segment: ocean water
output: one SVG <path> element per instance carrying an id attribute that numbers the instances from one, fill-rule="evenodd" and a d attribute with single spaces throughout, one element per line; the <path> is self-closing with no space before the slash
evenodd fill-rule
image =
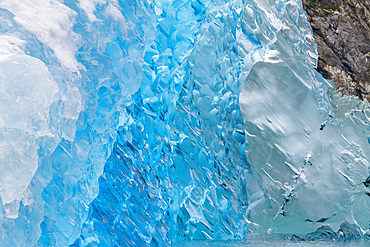
<path id="1" fill-rule="evenodd" d="M 244 240 L 234 241 L 236 240 L 226 241 L 211 241 L 207 240 L 189 241 L 184 241 L 176 243 L 174 246 L 183 247 L 190 247 L 207 246 L 214 247 L 212 246 L 227 247 L 236 247 L 261 246 L 288 247 L 292 246 L 303 247 L 339 247 L 343 246 L 356 247 L 361 247 L 370 245 L 368 242 L 363 240 L 355 241 L 342 241 L 338 242 L 326 241 L 291 241 L 289 237 L 282 235 L 278 236 L 274 236 L 263 234 L 249 234 Z"/>

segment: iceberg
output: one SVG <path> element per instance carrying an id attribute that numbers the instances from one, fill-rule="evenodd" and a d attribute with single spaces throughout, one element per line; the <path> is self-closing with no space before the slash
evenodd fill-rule
<path id="1" fill-rule="evenodd" d="M 309 239 L 321 239 L 321 235 L 365 237 L 369 221 L 369 214 L 363 210 L 369 204 L 370 116 L 369 103 L 338 94 L 332 84 L 315 71 L 318 53 L 300 0 L 152 0 L 123 1 L 119 0 L 50 0 L 46 1 L 2 0 L 0 7 L 0 246 L 159 246 L 175 244 L 185 240 L 241 240 L 252 234 L 271 233 L 306 235 Z"/>

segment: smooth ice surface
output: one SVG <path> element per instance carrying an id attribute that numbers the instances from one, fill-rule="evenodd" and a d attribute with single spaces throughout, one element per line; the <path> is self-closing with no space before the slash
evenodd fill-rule
<path id="1" fill-rule="evenodd" d="M 255 30 L 252 22 L 244 21 L 245 28 L 251 31 L 260 42 L 260 46 L 247 60 L 247 74 L 239 99 L 243 117 L 247 132 L 247 145 L 246 152 L 255 178 L 259 180 L 263 192 L 250 201 L 247 216 L 251 223 L 247 229 L 259 232 L 302 233 L 313 231 L 323 225 L 329 225 L 335 229 L 345 222 L 356 224 L 364 231 L 368 230 L 370 216 L 367 209 L 370 202 L 367 187 L 364 183 L 369 174 L 370 146 L 368 140 L 370 133 L 370 108 L 368 102 L 359 102 L 356 98 L 346 96 L 342 98 L 334 91 L 332 83 L 324 80 L 314 69 L 311 62 L 314 48 L 308 26 L 300 3 L 288 0 L 283 13 L 277 4 L 272 8 L 263 6 L 263 1 L 249 1 L 247 8 L 259 4 L 260 14 L 265 16 L 267 23 L 276 23 L 265 30 Z M 251 46 L 246 42 L 240 42 L 240 49 Z M 252 185 L 250 191 L 257 189 Z M 246 18 L 256 19 L 250 15 Z"/>
<path id="2" fill-rule="evenodd" d="M 311 31 L 300 1 L 294 0 L 213 0 L 126 0 L 41 0 L 1 0 L 0 8 L 0 246 L 162 246 L 184 240 L 211 239 L 222 240 L 243 239 L 251 232 L 265 232 L 294 233 L 316 239 L 330 234 L 348 239 L 366 238 L 369 218 L 367 210 L 370 192 L 366 186 L 370 186 L 368 166 L 370 152 L 369 105 L 354 98 L 340 96 L 314 69 L 317 57 Z M 335 231 L 318 227 L 328 223 Z"/>

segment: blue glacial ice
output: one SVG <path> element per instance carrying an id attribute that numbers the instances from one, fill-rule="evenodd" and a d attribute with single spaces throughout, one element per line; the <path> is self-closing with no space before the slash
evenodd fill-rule
<path id="1" fill-rule="evenodd" d="M 370 103 L 338 94 L 330 81 L 325 80 L 313 69 L 317 62 L 317 52 L 301 1 L 295 0 L 175 0 L 132 1 L 110 0 L 1 0 L 0 8 L 0 246 L 163 246 L 182 240 L 216 239 L 221 240 L 243 239 L 249 232 L 305 234 L 327 225 L 334 229 L 341 229 L 344 222 L 364 235 L 369 227 L 370 186 L 369 170 L 370 150 Z"/>

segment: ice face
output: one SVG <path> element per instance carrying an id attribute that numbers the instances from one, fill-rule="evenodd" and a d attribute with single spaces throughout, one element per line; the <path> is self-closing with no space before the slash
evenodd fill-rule
<path id="1" fill-rule="evenodd" d="M 320 226 L 328 224 L 335 230 L 344 222 L 356 223 L 364 232 L 368 227 L 369 214 L 358 209 L 369 207 L 369 202 L 366 187 L 363 183 L 369 175 L 370 148 L 367 142 L 370 124 L 369 119 L 370 110 L 369 104 L 350 97 L 341 98 L 333 89 L 331 83 L 324 80 L 314 69 L 311 62 L 313 45 L 310 41 L 310 34 L 304 14 L 299 3 L 288 0 L 284 14 L 276 7 L 272 8 L 258 7 L 269 22 L 280 23 L 268 30 L 269 36 L 258 30 L 249 22 L 244 22 L 246 29 L 255 34 L 256 39 L 260 40 L 261 46 L 246 59 L 248 73 L 240 97 L 241 110 L 248 135 L 246 152 L 253 172 L 260 181 L 263 193 L 258 196 L 248 209 L 248 217 L 251 222 L 249 229 L 256 232 L 303 233 L 314 231 Z M 249 47 L 248 42 L 240 42 L 240 48 Z M 257 4 L 250 1 L 246 8 Z"/>
<path id="2" fill-rule="evenodd" d="M 33 57 L 23 54 L 5 54 L 0 56 L 1 100 L 0 112 L 1 112 L 0 128 L 9 128 L 20 129 L 33 135 L 38 136 L 47 135 L 51 133 L 48 129 L 49 115 L 49 109 L 55 95 L 59 90 L 58 86 L 44 64 L 39 60 Z"/>
<path id="3" fill-rule="evenodd" d="M 8 56 L 1 68 L 7 73 L 1 86 L 6 88 L 3 99 L 7 107 L 1 115 L 9 126 L 1 132 L 2 164 L 1 180 L 3 181 L 0 208 L 0 246 L 24 246 L 42 245 L 51 246 L 66 246 L 73 243 L 80 234 L 82 224 L 87 216 L 89 203 L 96 197 L 98 189 L 98 180 L 110 151 L 119 121 L 119 111 L 140 86 L 143 73 L 141 69 L 145 40 L 151 38 L 151 27 L 140 23 L 148 14 L 146 8 L 133 12 L 129 5 L 125 6 L 117 1 L 67 1 L 63 4 L 59 1 L 1 1 L 0 6 L 1 51 Z M 16 77 L 21 80 L 15 87 L 12 80 Z M 19 104 L 14 104 L 18 95 Z M 16 125 L 23 129 L 13 129 Z M 11 168 L 8 162 L 13 163 Z"/>
<path id="4" fill-rule="evenodd" d="M 120 122 L 112 153 L 105 166 L 103 175 L 99 178 L 99 194 L 90 205 L 89 216 L 83 226 L 80 238 L 76 240 L 75 246 L 99 245 L 104 246 L 121 245 L 167 245 L 178 239 L 194 239 L 213 238 L 217 239 L 242 238 L 248 228 L 244 217 L 246 197 L 243 188 L 245 182 L 244 175 L 247 165 L 244 154 L 245 135 L 237 99 L 239 87 L 238 78 L 241 71 L 241 60 L 238 54 L 235 27 L 240 21 L 243 5 L 243 1 L 217 2 L 180 1 L 182 2 L 157 1 L 151 16 L 155 20 L 147 30 L 157 30 L 144 50 L 143 75 L 139 91 L 135 93 L 122 109 L 120 117 Z M 136 2 L 131 7 L 141 10 L 140 2 Z M 127 21 L 130 17 L 128 13 L 124 13 Z"/>
<path id="5" fill-rule="evenodd" d="M 365 230 L 368 217 L 361 208 L 367 207 L 369 144 L 369 105 L 352 98 L 341 98 L 313 68 L 317 58 L 311 31 L 300 1 L 197 1 L 190 0 L 168 1 L 120 1 L 116 0 L 42 1 L 5 0 L 0 2 L 0 95 L 0 163 L 0 246 L 95 246 L 168 245 L 179 240 L 200 239 L 241 239 L 250 231 L 303 233 L 312 232 L 327 222 L 336 230 L 345 220 L 344 229 L 360 227 Z"/>
<path id="6" fill-rule="evenodd" d="M 19 204 L 24 192 L 28 186 L 38 166 L 38 147 L 35 142 L 36 139 L 42 136 L 52 135 L 48 127 L 49 121 L 49 109 L 55 95 L 58 91 L 58 86 L 48 71 L 45 65 L 40 60 L 24 54 L 1 54 L 0 59 L 0 110 L 1 114 L 0 119 L 0 161 L 1 169 L 0 188 L 0 194 L 5 207 L 12 202 Z M 6 210 L 7 217 L 15 219 L 18 215 L 18 207 L 14 210 Z"/>

